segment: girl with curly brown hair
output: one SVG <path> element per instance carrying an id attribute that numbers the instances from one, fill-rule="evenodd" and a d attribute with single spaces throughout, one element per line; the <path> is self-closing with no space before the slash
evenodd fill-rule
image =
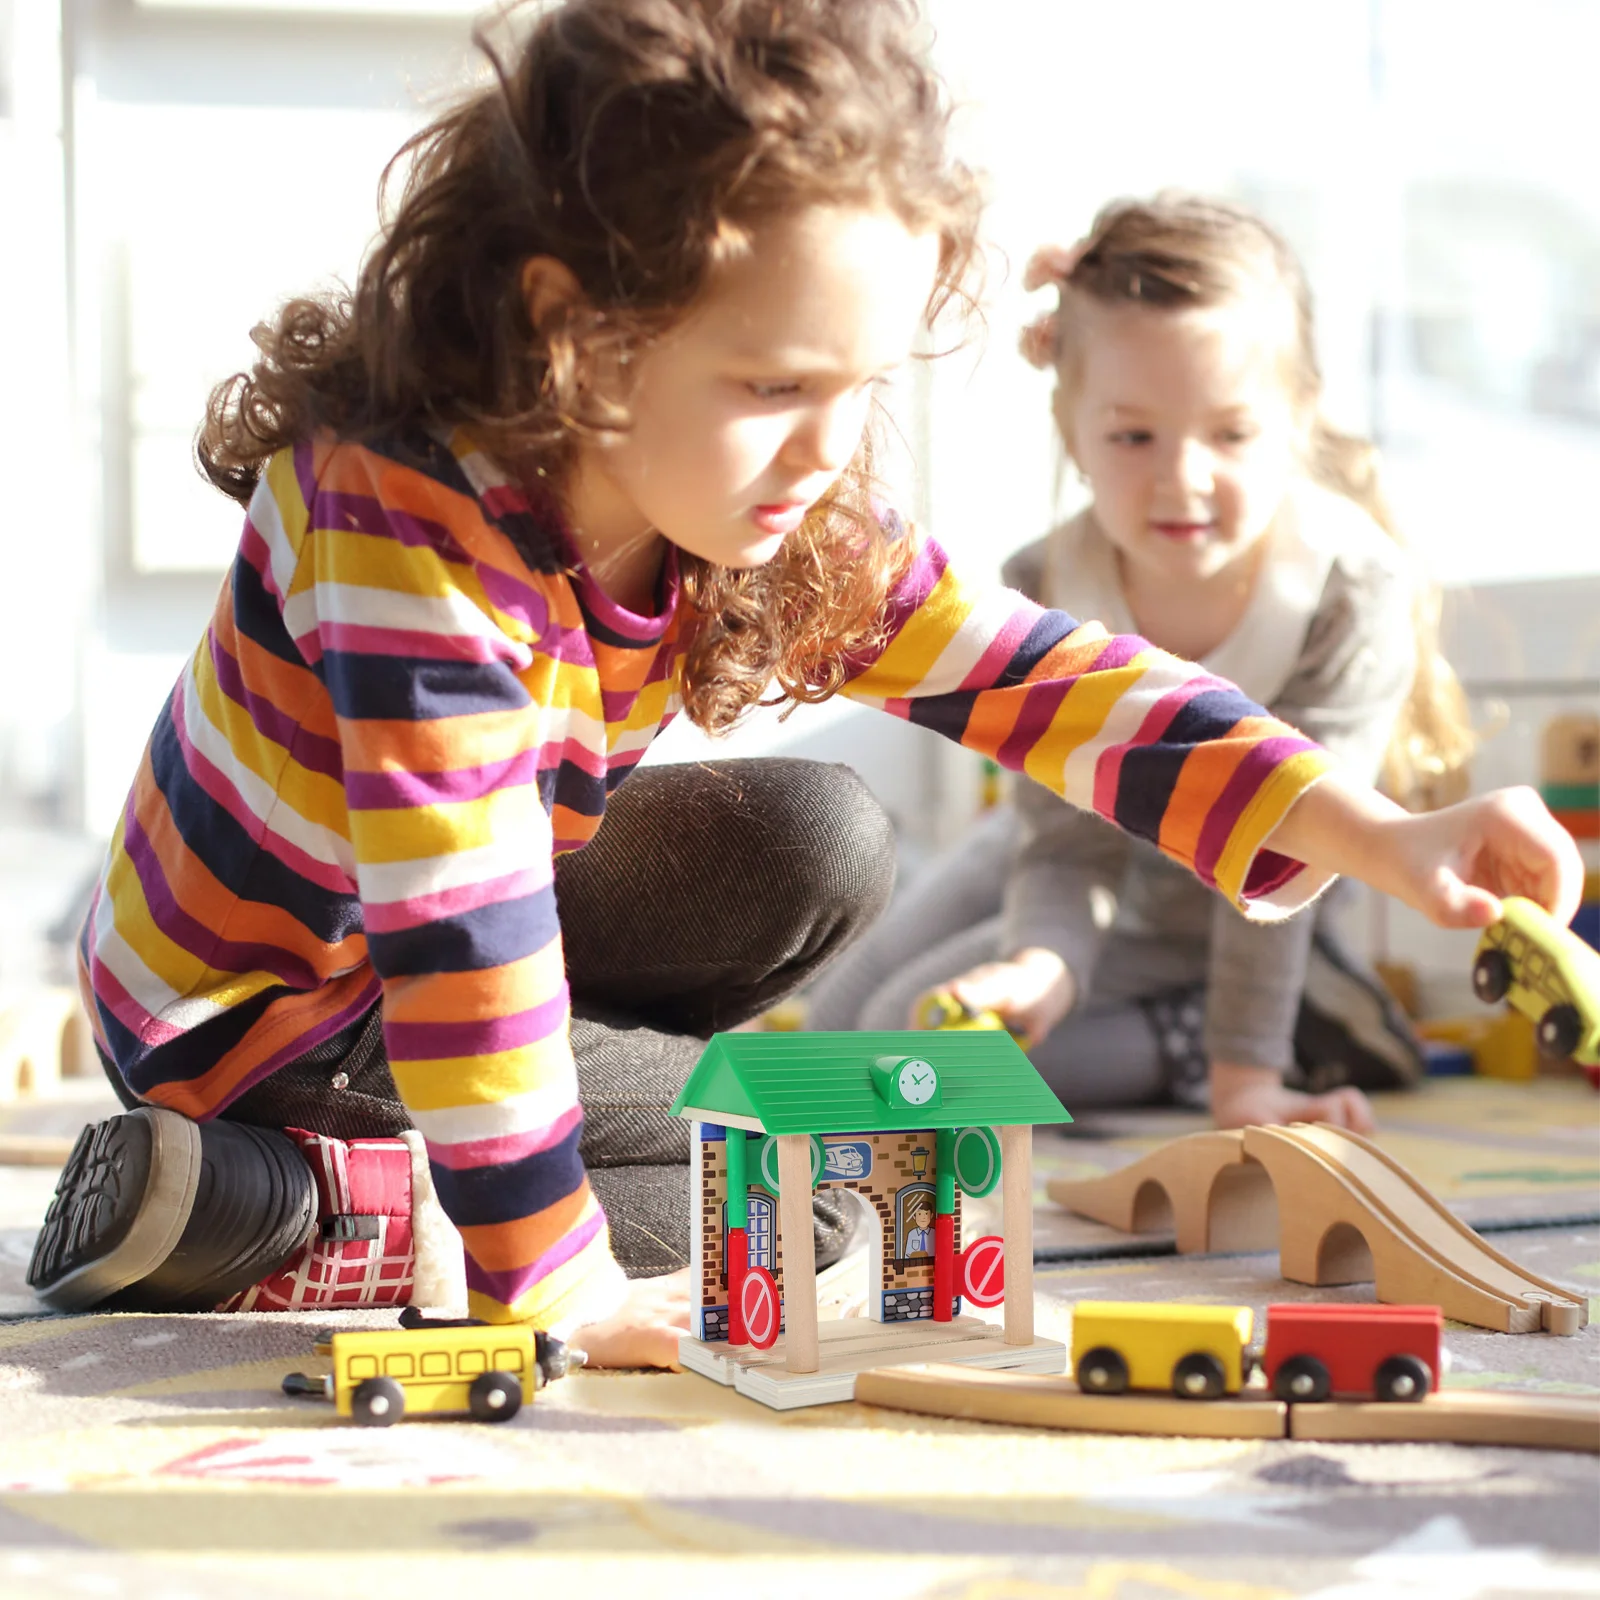
<path id="1" fill-rule="evenodd" d="M 1358 871 L 1450 920 L 1482 921 L 1507 880 L 1555 901 L 1576 893 L 1554 829 L 1522 800 L 1496 802 L 1426 830 L 1330 775 L 1326 754 L 1223 683 L 1143 643 L 959 580 L 940 549 L 871 498 L 874 390 L 962 281 L 975 250 L 976 189 L 945 151 L 946 105 L 917 48 L 915 8 L 889 0 L 573 0 L 543 12 L 485 86 L 416 139 L 401 202 L 348 301 L 296 300 L 259 337 L 261 361 L 215 395 L 199 445 L 205 471 L 249 508 L 238 554 L 207 634 L 161 716 L 114 840 L 80 948 L 99 1043 L 129 1112 L 84 1133 L 46 1219 L 29 1278 L 53 1304 L 157 1308 L 424 1300 L 421 1212 L 433 1196 L 459 1232 L 470 1311 L 575 1336 L 595 1362 L 672 1364 L 687 1312 L 682 1276 L 643 1277 L 686 1258 L 687 1135 L 665 1111 L 710 1031 L 736 1025 L 806 980 L 883 904 L 893 868 L 888 824 L 849 773 L 778 760 L 633 771 L 656 732 L 681 711 L 709 730 L 727 728 L 773 681 L 791 701 L 845 693 L 997 756 L 1163 848 L 1256 917 L 1284 916 L 1340 870 Z M 408 1184 L 367 1181 L 400 1148 L 413 1155 Z"/>

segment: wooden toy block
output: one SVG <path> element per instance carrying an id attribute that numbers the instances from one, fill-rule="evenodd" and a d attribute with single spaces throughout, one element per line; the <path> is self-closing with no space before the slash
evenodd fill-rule
<path id="1" fill-rule="evenodd" d="M 1279 1199 L 1280 1271 L 1288 1279 L 1316 1286 L 1374 1280 L 1378 1299 L 1393 1304 L 1438 1304 L 1446 1317 L 1503 1332 L 1576 1333 L 1588 1319 L 1585 1306 L 1561 1288 L 1519 1268 L 1451 1214 L 1408 1171 L 1367 1138 L 1330 1125 L 1296 1124 L 1286 1127 L 1251 1127 L 1244 1130 L 1244 1151 L 1269 1172 Z"/>
<path id="2" fill-rule="evenodd" d="M 1600 782 L 1600 717 L 1590 713 L 1575 712 L 1554 717 L 1546 724 L 1541 737 L 1539 774 L 1541 786 L 1594 785 Z"/>
<path id="3" fill-rule="evenodd" d="M 915 1371 L 896 1369 L 862 1371 L 855 1379 L 855 1399 L 861 1403 L 945 1418 L 1088 1432 L 1247 1439 L 1284 1439 L 1287 1435 L 1287 1405 L 1270 1397 L 1194 1400 L 1149 1394 L 1087 1395 L 1066 1377 L 1035 1377 L 1006 1372 L 981 1372 L 934 1364 Z"/>
<path id="4" fill-rule="evenodd" d="M 1472 1071 L 1480 1075 L 1511 1081 L 1529 1081 L 1539 1074 L 1541 1062 L 1533 1022 L 1521 1013 L 1508 1008 L 1498 1014 L 1464 1018 L 1441 1018 L 1418 1023 L 1415 1030 L 1423 1040 L 1458 1045 L 1469 1053 Z"/>
<path id="5" fill-rule="evenodd" d="M 1271 1249 L 1277 1241 L 1275 1205 L 1269 1176 L 1245 1157 L 1242 1130 L 1198 1133 L 1173 1142 L 1123 1168 L 1097 1179 L 1055 1180 L 1046 1185 L 1049 1196 L 1067 1209 L 1128 1233 L 1156 1232 L 1175 1224 L 1178 1253 L 1247 1252 Z"/>
<path id="6" fill-rule="evenodd" d="M 1107 1178 L 1049 1184 L 1050 1196 L 1069 1208 L 1129 1232 L 1145 1226 L 1158 1205 L 1169 1204 L 1179 1224 L 1180 1253 L 1270 1248 L 1274 1223 L 1284 1277 L 1315 1286 L 1375 1280 L 1377 1297 L 1388 1303 L 1437 1304 L 1451 1318 L 1498 1331 L 1574 1334 L 1588 1322 L 1585 1301 L 1517 1266 L 1453 1216 L 1420 1182 L 1372 1142 L 1335 1126 L 1300 1124 L 1197 1134 L 1173 1141 Z M 1220 1205 L 1221 1220 L 1209 1214 Z"/>
<path id="7" fill-rule="evenodd" d="M 680 1339 L 680 1360 L 685 1368 L 731 1387 L 750 1398 L 778 1410 L 848 1401 L 854 1396 L 857 1374 L 889 1364 L 939 1363 L 956 1370 L 993 1367 L 1033 1373 L 1061 1374 L 1066 1364 L 1066 1347 L 1059 1341 L 1039 1337 L 1024 1349 L 1007 1342 L 995 1325 L 962 1315 L 942 1324 L 885 1325 L 864 1317 L 819 1322 L 816 1366 L 808 1372 L 795 1372 L 789 1367 L 783 1336 L 768 1351 L 732 1347 L 724 1342 L 709 1343 L 686 1335 Z"/>
<path id="8" fill-rule="evenodd" d="M 59 1169 L 65 1166 L 76 1140 L 57 1136 L 13 1134 L 0 1133 L 0 1166 L 41 1166 Z"/>
<path id="9" fill-rule="evenodd" d="M 1568 833 L 1574 840 L 1591 840 L 1600 839 L 1600 809 L 1590 808 L 1564 808 L 1550 807 L 1552 816 Z"/>
<path id="10" fill-rule="evenodd" d="M 1541 1395 L 1508 1392 L 1444 1390 L 1427 1395 L 1420 1403 L 1404 1405 L 1363 1402 L 1294 1403 L 1289 1409 L 1289 1437 L 1298 1440 L 1334 1441 L 1445 1442 L 1475 1445 L 1501 1445 L 1600 1453 L 1600 1398 Z"/>
<path id="11" fill-rule="evenodd" d="M 1600 783 L 1582 784 L 1553 784 L 1547 783 L 1541 786 L 1541 797 L 1552 811 L 1600 810 Z"/>
<path id="12" fill-rule="evenodd" d="M 0 1011 L 0 1105 L 50 1093 L 63 1077 L 93 1075 L 100 1071 L 87 1021 L 76 991 L 54 987 Z"/>

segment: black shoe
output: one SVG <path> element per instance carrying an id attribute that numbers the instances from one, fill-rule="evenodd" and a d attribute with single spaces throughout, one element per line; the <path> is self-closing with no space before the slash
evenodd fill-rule
<path id="1" fill-rule="evenodd" d="M 862 1219 L 861 1205 L 849 1191 L 827 1189 L 812 1193 L 815 1269 L 819 1272 L 837 1263 L 848 1251 Z"/>
<path id="2" fill-rule="evenodd" d="M 53 1308 L 160 1311 L 207 1310 L 273 1272 L 304 1244 L 316 1221 L 316 1191 L 311 1169 L 282 1132 L 217 1121 L 202 1125 L 164 1108 L 142 1107 L 84 1129 L 63 1171 L 33 1253 L 26 1279 Z"/>
<path id="3" fill-rule="evenodd" d="M 1291 1082 L 1317 1094 L 1346 1084 L 1365 1090 L 1391 1090 L 1413 1086 L 1426 1072 L 1421 1046 L 1402 1008 L 1375 974 L 1362 968 L 1339 944 L 1325 925 L 1319 924 L 1313 935 L 1294 1040 L 1296 1070 Z"/>

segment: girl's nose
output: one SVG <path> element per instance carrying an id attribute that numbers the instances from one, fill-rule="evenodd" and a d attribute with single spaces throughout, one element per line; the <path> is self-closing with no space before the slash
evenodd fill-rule
<path id="1" fill-rule="evenodd" d="M 1180 442 L 1172 462 L 1172 472 L 1175 482 L 1185 491 L 1197 494 L 1209 494 L 1213 486 L 1214 476 L 1214 464 L 1211 450 L 1201 441 L 1191 439 Z"/>
<path id="2" fill-rule="evenodd" d="M 812 407 L 797 423 L 790 437 L 786 454 L 789 459 L 808 470 L 832 473 L 843 471 L 857 451 L 865 424 L 867 402 L 851 394 Z"/>

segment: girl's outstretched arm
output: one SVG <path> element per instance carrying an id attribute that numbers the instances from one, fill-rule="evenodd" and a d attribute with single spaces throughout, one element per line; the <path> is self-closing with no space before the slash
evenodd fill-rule
<path id="1" fill-rule="evenodd" d="M 1500 915 L 1499 898 L 1516 894 L 1537 901 L 1565 925 L 1575 913 L 1581 896 L 1584 869 L 1576 845 L 1530 787 L 1502 789 L 1429 814 L 1412 815 L 1370 788 L 1331 772 L 1301 795 L 1270 837 L 1270 848 L 1319 870 L 1350 875 L 1414 907 L 1442 927 L 1484 927 Z"/>

